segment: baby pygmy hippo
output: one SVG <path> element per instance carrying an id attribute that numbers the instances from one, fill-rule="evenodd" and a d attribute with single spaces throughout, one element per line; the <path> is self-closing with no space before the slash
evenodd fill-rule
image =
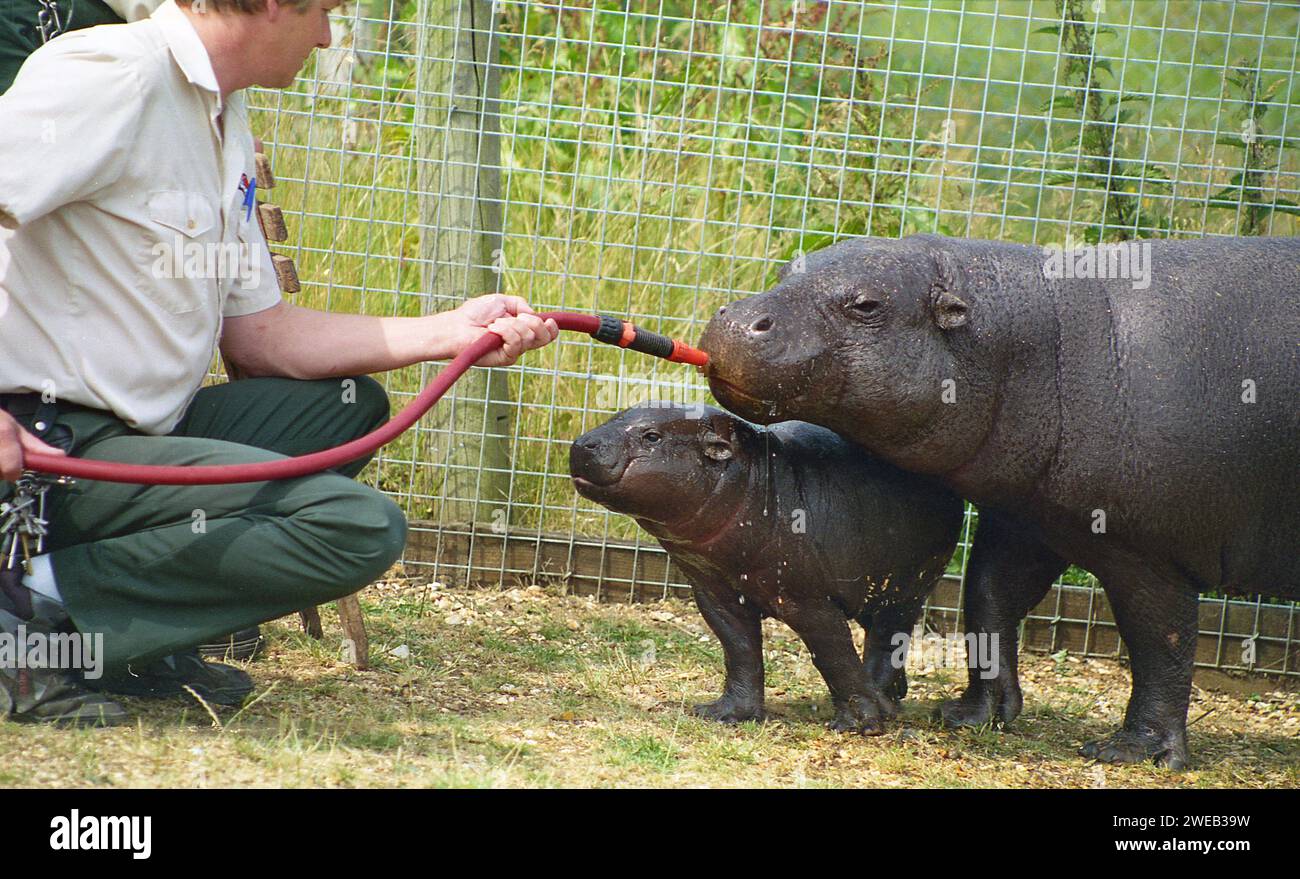
<path id="1" fill-rule="evenodd" d="M 570 470 L 576 490 L 583 496 L 633 518 L 659 541 L 691 582 L 698 608 L 724 648 L 726 676 L 722 697 L 694 708 L 698 715 L 730 723 L 763 717 L 764 701 L 761 619 L 766 615 L 785 622 L 801 637 L 829 688 L 836 711 L 831 728 L 878 735 L 905 694 L 907 684 L 896 633 L 910 636 L 922 605 L 955 549 L 964 508 L 960 499 L 936 483 L 879 461 L 833 432 L 801 422 L 784 422 L 763 429 L 712 407 L 657 403 L 629 409 L 578 438 L 570 448 Z M 864 660 L 858 657 L 847 621 L 856 619 L 868 633 Z"/>

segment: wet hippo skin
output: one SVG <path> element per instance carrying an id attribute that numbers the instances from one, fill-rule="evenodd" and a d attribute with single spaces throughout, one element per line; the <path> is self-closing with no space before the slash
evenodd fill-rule
<path id="1" fill-rule="evenodd" d="M 830 427 L 899 467 L 933 476 L 980 507 L 980 519 L 966 580 L 965 619 L 971 632 L 999 634 L 999 675 L 986 681 L 972 670 L 966 694 L 942 707 L 943 720 L 957 726 L 1012 720 L 1022 708 L 1016 664 L 1016 627 L 1070 561 L 1098 576 L 1131 656 L 1133 687 L 1122 728 L 1107 739 L 1085 744 L 1081 754 L 1106 762 L 1153 761 L 1179 769 L 1187 764 L 1186 722 L 1197 637 L 1199 591 L 1300 599 L 1300 360 L 1300 238 L 1234 238 L 1126 243 L 1127 277 L 1116 250 L 1051 254 L 1032 246 L 925 235 L 896 240 L 852 239 L 810 255 L 771 290 L 726 306 L 711 321 L 700 344 L 710 354 L 709 383 L 722 405 L 754 421 L 800 419 Z"/>
<path id="2" fill-rule="evenodd" d="M 764 703 L 761 619 L 766 615 L 785 622 L 801 637 L 829 688 L 836 713 L 831 728 L 878 735 L 906 692 L 905 643 L 893 638 L 900 633 L 909 637 L 924 602 L 955 548 L 964 510 L 959 499 L 933 480 L 909 474 L 873 458 L 828 430 L 795 422 L 759 428 L 709 406 L 679 407 L 659 404 L 630 409 L 577 439 L 570 448 L 570 470 L 578 493 L 635 520 L 659 541 L 690 581 L 698 608 L 723 647 L 726 674 L 722 697 L 694 708 L 698 715 L 730 723 L 763 717 Z M 865 658 L 857 656 L 848 621 L 856 620 L 868 631 Z"/>

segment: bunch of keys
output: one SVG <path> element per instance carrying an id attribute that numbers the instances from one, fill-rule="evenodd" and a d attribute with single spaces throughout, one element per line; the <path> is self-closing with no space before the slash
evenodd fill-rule
<path id="1" fill-rule="evenodd" d="M 49 529 L 45 514 L 46 493 L 53 485 L 68 485 L 74 481 L 66 477 L 41 474 L 25 470 L 15 485 L 14 493 L 10 499 L 0 503 L 0 570 L 12 571 L 17 569 L 20 551 L 23 568 L 30 575 L 30 560 L 44 551 L 44 541 Z"/>

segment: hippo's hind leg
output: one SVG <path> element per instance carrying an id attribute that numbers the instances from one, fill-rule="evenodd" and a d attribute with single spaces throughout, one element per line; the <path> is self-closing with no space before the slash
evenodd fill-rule
<path id="1" fill-rule="evenodd" d="M 938 713 L 946 727 L 980 726 L 990 722 L 1009 723 L 1019 714 L 1023 703 L 1017 669 L 1019 623 L 1047 592 L 1053 582 L 1064 570 L 1068 563 L 997 512 L 982 509 L 966 579 L 964 593 L 967 645 L 975 644 L 991 651 L 988 657 L 968 656 L 969 687 L 959 699 L 942 702 Z"/>
<path id="2" fill-rule="evenodd" d="M 863 662 L 856 649 L 843 608 L 831 599 L 785 600 L 780 618 L 791 627 L 809 649 L 813 662 L 828 686 L 836 714 L 829 727 L 837 731 L 855 731 L 865 735 L 883 734 L 885 721 L 897 714 L 897 705 L 864 672 Z"/>
<path id="3" fill-rule="evenodd" d="M 723 694 L 712 702 L 694 705 L 693 714 L 729 724 L 764 717 L 764 674 L 762 650 L 761 612 L 753 602 L 745 602 L 737 592 L 708 578 L 692 578 L 695 601 L 708 626 L 720 640 L 724 652 L 725 680 Z"/>
<path id="4" fill-rule="evenodd" d="M 1088 742 L 1080 749 L 1081 756 L 1107 763 L 1154 761 L 1158 765 L 1181 771 L 1188 763 L 1186 728 L 1197 637 L 1198 594 L 1191 585 L 1175 584 L 1144 571 L 1137 574 L 1105 577 L 1102 581 L 1120 633 L 1131 655 L 1132 690 L 1122 728 L 1104 740 Z"/>
<path id="5" fill-rule="evenodd" d="M 897 704 L 905 698 L 908 689 L 905 662 L 910 639 L 925 600 L 923 595 L 900 604 L 887 607 L 861 617 L 860 621 L 867 632 L 867 641 L 864 651 L 864 669 L 868 679 L 883 693 Z"/>

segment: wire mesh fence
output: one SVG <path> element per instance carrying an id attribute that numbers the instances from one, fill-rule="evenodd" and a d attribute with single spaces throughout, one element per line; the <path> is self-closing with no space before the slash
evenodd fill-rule
<path id="1" fill-rule="evenodd" d="M 449 307 L 471 293 L 499 291 L 523 295 L 538 309 L 590 310 L 629 317 L 649 329 L 693 341 L 719 305 L 770 286 L 781 263 L 846 237 L 927 232 L 1058 245 L 1166 236 L 1295 235 L 1300 211 L 1300 86 L 1297 81 L 1300 8 L 1293 2 L 1122 2 L 1103 0 L 968 3 L 648 0 L 633 3 L 442 0 L 360 0 L 335 22 L 335 38 L 290 90 L 252 94 L 254 130 L 267 142 L 303 288 L 296 301 L 332 310 L 411 316 Z M 560 576 L 611 598 L 669 595 L 688 588 L 655 543 L 632 523 L 578 498 L 566 473 L 570 440 L 627 405 L 651 398 L 709 402 L 706 386 L 692 370 L 568 337 L 506 370 L 481 371 L 371 465 L 368 478 L 402 502 L 413 523 L 408 565 L 438 579 Z M 1300 620 L 1294 605 L 1205 598 L 1200 663 L 1300 675 Z M 1088 574 L 1073 569 L 1029 619 L 1028 645 L 1111 656 L 1122 650 L 1103 598 Z M 969 515 L 951 578 L 930 603 L 930 625 L 953 627 L 974 521 Z M 397 405 L 419 390 L 434 367 L 425 365 L 385 377 Z"/>

